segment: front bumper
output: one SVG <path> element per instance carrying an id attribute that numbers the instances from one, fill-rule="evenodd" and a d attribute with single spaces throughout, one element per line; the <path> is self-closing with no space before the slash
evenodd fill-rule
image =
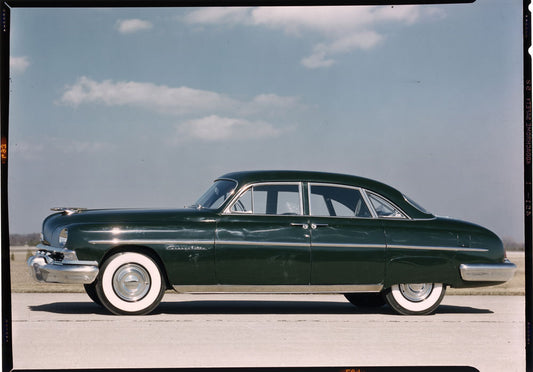
<path id="1" fill-rule="evenodd" d="M 513 278 L 514 275 L 517 268 L 515 264 L 511 263 L 507 258 L 504 263 L 496 264 L 461 264 L 459 268 L 460 270 L 461 276 L 464 281 L 471 281 L 502 282 L 506 282 Z"/>
<path id="2" fill-rule="evenodd" d="M 38 282 L 73 284 L 88 284 L 94 281 L 99 271 L 97 261 L 80 261 L 75 259 L 75 253 L 68 250 L 39 244 L 35 255 L 29 258 L 27 262 L 31 276 Z"/>

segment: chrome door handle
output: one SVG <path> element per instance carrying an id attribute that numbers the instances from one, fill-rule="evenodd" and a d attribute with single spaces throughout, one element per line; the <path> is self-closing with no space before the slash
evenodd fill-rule
<path id="1" fill-rule="evenodd" d="M 311 227 L 313 230 L 318 228 L 319 227 L 326 227 L 329 225 L 327 224 L 313 224 L 315 223 L 311 224 Z"/>
<path id="2" fill-rule="evenodd" d="M 291 226 L 300 226 L 304 229 L 308 229 L 309 227 L 310 226 L 306 223 L 291 223 Z"/>

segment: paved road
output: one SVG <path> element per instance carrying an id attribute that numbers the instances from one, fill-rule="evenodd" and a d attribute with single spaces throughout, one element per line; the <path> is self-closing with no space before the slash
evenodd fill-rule
<path id="1" fill-rule="evenodd" d="M 83 294 L 13 294 L 13 354 L 15 368 L 46 368 L 161 367 L 328 366 L 357 367 L 374 365 L 470 365 L 482 371 L 524 371 L 524 298 L 508 296 L 447 296 L 435 315 L 411 317 L 393 315 L 387 307 L 366 311 L 355 308 L 339 295 L 189 295 L 167 294 L 154 315 L 128 317 L 112 316 L 93 303 Z"/>

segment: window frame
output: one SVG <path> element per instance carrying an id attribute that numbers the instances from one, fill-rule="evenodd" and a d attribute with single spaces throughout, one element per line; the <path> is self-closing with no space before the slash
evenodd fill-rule
<path id="1" fill-rule="evenodd" d="M 394 203 L 387 198 L 380 194 L 376 192 L 364 189 L 365 193 L 367 197 L 373 213 L 377 219 L 392 220 L 411 220 L 412 218 Z M 379 216 L 376 211 L 373 204 L 370 199 L 370 195 L 374 195 L 379 198 L 382 199 L 388 203 L 396 209 L 402 214 L 402 217 L 393 217 Z"/>
<path id="2" fill-rule="evenodd" d="M 265 216 L 284 216 L 288 217 L 295 216 L 305 216 L 304 212 L 303 191 L 303 182 L 299 181 L 281 181 L 279 182 L 274 181 L 270 182 L 259 182 L 250 184 L 242 188 L 239 192 L 235 194 L 234 199 L 230 201 L 226 208 L 224 209 L 223 214 L 239 215 L 243 215 L 250 216 L 248 215 Z M 299 213 L 294 215 L 274 214 L 258 213 L 254 213 L 254 207 L 253 188 L 258 186 L 298 186 L 299 209 Z M 248 190 L 251 190 L 251 196 L 252 212 L 241 212 L 232 210 L 233 207 L 239 200 Z"/>
<path id="3" fill-rule="evenodd" d="M 345 218 L 368 219 L 373 219 L 377 217 L 376 213 L 370 204 L 364 189 L 360 187 L 341 184 L 328 183 L 318 182 L 307 182 L 308 204 L 308 212 L 310 217 L 323 218 Z M 321 186 L 341 188 L 349 189 L 359 191 L 360 194 L 369 211 L 370 211 L 371 217 L 349 216 L 327 216 L 313 215 L 311 212 L 312 208 L 311 201 L 311 190 L 312 186 Z"/>
<path id="4" fill-rule="evenodd" d="M 343 184 L 323 182 L 303 181 L 269 181 L 267 182 L 258 182 L 249 184 L 243 187 L 236 193 L 234 193 L 233 198 L 223 210 L 222 214 L 227 215 L 231 215 L 250 216 L 254 215 L 259 216 L 284 216 L 288 217 L 303 216 L 317 218 L 333 218 L 366 219 L 401 220 L 412 220 L 412 218 L 394 203 L 379 193 L 361 187 Z M 371 214 L 371 217 L 348 216 L 317 216 L 311 214 L 311 188 L 313 185 L 320 186 L 327 186 L 351 189 L 359 191 Z M 254 213 L 253 187 L 258 186 L 268 186 L 271 185 L 277 186 L 288 185 L 297 185 L 298 187 L 300 213 L 293 215 Z M 387 202 L 401 213 L 403 217 L 386 217 L 378 215 L 369 197 L 372 194 Z M 248 190 L 251 190 L 251 194 L 252 212 L 245 212 L 233 211 L 231 210 L 234 205 Z M 304 205 L 304 191 L 306 188 L 306 200 Z"/>

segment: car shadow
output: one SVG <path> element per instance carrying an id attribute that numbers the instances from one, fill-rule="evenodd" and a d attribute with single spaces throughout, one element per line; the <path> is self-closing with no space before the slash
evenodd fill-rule
<path id="1" fill-rule="evenodd" d="M 108 311 L 102 307 L 92 302 L 57 302 L 48 304 L 29 306 L 30 311 L 35 312 L 44 312 L 58 314 L 83 314 L 88 315 L 92 314 L 97 315 L 111 315 Z"/>
<path id="2" fill-rule="evenodd" d="M 225 315 L 240 314 L 369 314 L 395 315 L 393 311 L 388 305 L 368 308 L 357 307 L 347 302 L 304 301 L 234 300 L 199 300 L 201 301 L 162 302 L 150 315 L 171 314 L 179 315 L 210 314 L 220 314 Z M 29 307 L 31 311 L 61 314 L 78 314 L 111 315 L 106 309 L 92 302 L 56 302 L 48 304 L 38 305 Z M 492 310 L 464 306 L 440 305 L 434 314 L 493 314 Z"/>

